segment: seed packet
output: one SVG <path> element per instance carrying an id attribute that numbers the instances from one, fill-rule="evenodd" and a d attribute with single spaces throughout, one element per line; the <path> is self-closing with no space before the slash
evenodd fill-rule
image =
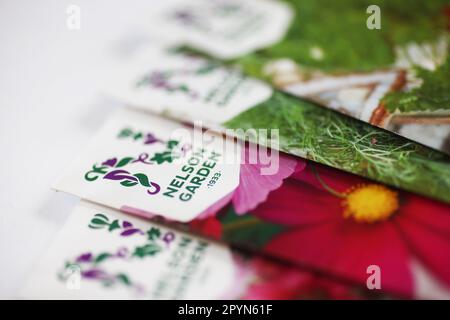
<path id="1" fill-rule="evenodd" d="M 161 47 L 152 46 L 142 50 L 134 55 L 128 63 L 122 62 L 114 67 L 111 73 L 110 80 L 104 87 L 105 92 L 134 106 L 188 122 L 200 121 L 209 127 L 217 127 L 223 122 L 231 119 L 252 107 L 268 100 L 273 93 L 273 89 L 262 81 L 244 76 L 239 70 L 224 67 L 220 62 L 204 58 L 198 55 L 184 52 L 169 46 L 165 45 Z"/>
<path id="2" fill-rule="evenodd" d="M 319 106 L 312 102 L 301 99 L 271 88 L 267 84 L 244 75 L 238 70 L 190 52 L 155 47 L 144 51 L 127 64 L 118 65 L 112 73 L 111 81 L 104 85 L 109 94 L 135 107 L 182 121 L 200 125 L 265 146 L 308 159 L 383 183 L 445 201 L 450 203 L 450 157 L 382 129 L 377 128 Z M 363 81 L 395 81 L 395 73 L 385 72 L 369 76 Z M 360 76 L 355 83 L 364 83 Z"/>
<path id="3" fill-rule="evenodd" d="M 49 250 L 33 270 L 31 277 L 19 294 L 20 298 L 31 299 L 309 299 L 313 298 L 334 299 L 356 299 L 382 297 L 370 293 L 366 290 L 338 282 L 257 256 L 242 253 L 215 242 L 163 227 L 153 223 L 125 215 L 117 211 L 82 201 L 74 211 Z"/>
<path id="4" fill-rule="evenodd" d="M 231 193 L 239 186 L 240 170 L 240 146 L 229 139 L 224 139 L 219 135 L 190 128 L 169 120 L 131 110 L 121 110 L 108 120 L 81 157 L 77 158 L 67 172 L 57 183 L 55 188 L 78 195 L 82 198 L 105 204 L 118 209 L 128 204 L 144 208 L 151 205 L 151 211 L 166 218 L 181 221 L 189 221 Z"/>
<path id="5" fill-rule="evenodd" d="M 169 1 L 158 10 L 153 10 L 150 16 L 148 28 L 179 42 L 203 49 L 220 58 L 225 59 L 235 58 L 274 44 L 281 40 L 288 28 L 293 16 L 292 8 L 286 3 L 268 0 L 250 0 L 246 1 L 228 0 L 211 1 L 207 0 L 187 1 Z"/>
<path id="6" fill-rule="evenodd" d="M 375 4 L 358 0 L 348 1 L 344 4 L 310 0 L 302 1 L 287 0 L 278 2 L 289 6 L 293 14 L 293 19 L 283 38 L 276 43 L 238 57 L 224 57 L 205 41 L 203 45 L 179 39 L 179 43 L 239 66 L 252 76 L 266 80 L 279 89 L 317 102 L 321 105 L 396 133 L 428 146 L 450 154 L 450 111 L 449 94 L 450 90 L 449 34 L 450 16 L 447 2 L 443 0 L 431 3 L 419 2 L 405 8 L 404 1 L 379 1 Z M 166 23 L 178 27 L 181 33 L 180 22 L 167 19 Z M 199 10 L 197 16 L 207 17 L 210 12 Z M 178 11 L 173 7 L 172 15 Z M 201 6 L 202 1 L 198 1 L 196 5 Z"/>
<path id="7" fill-rule="evenodd" d="M 84 199 L 163 224 L 226 242 L 253 252 L 263 253 L 301 267 L 306 266 L 362 285 L 366 284 L 369 275 L 375 275 L 381 290 L 409 297 L 446 297 L 450 286 L 450 210 L 448 205 L 305 160 L 250 144 L 237 143 L 222 135 L 197 129 L 165 119 L 131 110 L 121 110 L 107 121 L 86 151 L 74 163 L 56 184 L 55 189 L 74 194 Z"/>

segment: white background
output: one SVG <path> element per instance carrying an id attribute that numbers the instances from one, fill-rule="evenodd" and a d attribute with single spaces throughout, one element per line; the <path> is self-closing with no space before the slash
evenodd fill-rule
<path id="1" fill-rule="evenodd" d="M 47 0 L 34 1 L 0 0 L 0 207 L 0 298 L 14 298 L 18 289 L 23 285 L 34 264 L 45 251 L 76 204 L 77 199 L 51 191 L 50 187 L 72 159 L 80 152 L 98 128 L 113 110 L 122 106 L 99 92 L 102 82 L 108 80 L 108 70 L 112 60 L 125 59 L 138 47 L 152 41 L 145 26 L 152 23 L 147 18 L 160 2 L 154 0 L 130 1 L 90 0 L 81 1 Z M 81 30 L 71 31 L 66 26 L 68 16 L 66 10 L 71 3 L 81 8 Z"/>

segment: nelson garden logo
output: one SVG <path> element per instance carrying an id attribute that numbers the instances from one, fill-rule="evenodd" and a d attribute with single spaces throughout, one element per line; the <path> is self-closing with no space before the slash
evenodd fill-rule
<path id="1" fill-rule="evenodd" d="M 164 163 L 171 163 L 176 159 L 184 157 L 190 148 L 189 144 L 180 145 L 180 141 L 174 140 L 163 141 L 150 133 L 145 133 L 134 131 L 129 128 L 125 128 L 119 133 L 118 138 L 131 138 L 135 141 L 142 140 L 145 145 L 159 143 L 165 145 L 165 149 L 161 152 L 156 152 L 151 156 L 147 153 L 143 152 L 136 157 L 130 156 L 121 158 L 115 157 L 107 159 L 99 164 L 95 163 L 90 171 L 85 172 L 84 179 L 89 182 L 97 181 L 99 179 L 103 179 L 117 181 L 124 187 L 129 187 L 140 186 L 146 188 L 147 194 L 152 195 L 158 194 L 161 188 L 159 184 L 155 182 L 145 174 L 140 172 L 132 172 L 127 168 L 131 165 L 137 163 L 142 163 L 146 165 L 160 165 Z"/>
<path id="2" fill-rule="evenodd" d="M 144 161 L 148 156 L 148 154 L 144 153 L 135 158 L 131 157 L 125 157 L 119 160 L 118 158 L 111 158 L 101 163 L 100 165 L 96 164 L 93 165 L 92 170 L 88 171 L 84 176 L 85 180 L 90 182 L 95 181 L 100 178 L 109 180 L 120 181 L 120 184 L 125 187 L 132 187 L 138 185 L 138 184 L 146 188 L 149 195 L 156 195 L 160 190 L 160 185 L 150 180 L 150 179 L 145 173 L 132 173 L 124 169 L 125 166 L 131 163 L 141 162 L 148 163 Z"/>
<path id="3" fill-rule="evenodd" d="M 219 66 L 216 62 L 204 60 L 203 63 L 192 68 L 186 68 L 170 70 L 158 70 L 150 72 L 139 79 L 136 83 L 136 88 L 143 88 L 148 87 L 159 90 L 162 90 L 168 93 L 180 93 L 193 100 L 200 98 L 200 94 L 186 83 L 182 81 L 176 80 L 179 77 L 199 77 L 206 76 L 214 72 Z M 185 53 L 181 56 L 193 62 L 202 61 L 198 56 Z M 180 52 L 171 52 L 177 54 Z"/>
<path id="4" fill-rule="evenodd" d="M 143 261 L 156 256 L 165 251 L 169 250 L 171 245 L 176 239 L 175 233 L 171 231 L 165 231 L 157 227 L 152 226 L 147 229 L 140 229 L 128 221 L 114 218 L 103 213 L 97 213 L 91 219 L 88 226 L 90 230 L 105 230 L 109 233 L 122 238 L 141 238 L 144 242 L 131 248 L 123 246 L 113 250 L 97 252 L 87 251 L 66 262 L 58 274 L 59 280 L 65 282 L 68 289 L 79 289 L 81 280 L 96 282 L 107 288 L 111 288 L 121 286 L 132 290 L 139 295 L 145 294 L 147 290 L 144 284 L 135 281 L 126 272 L 111 272 L 107 267 L 109 262 L 117 261 L 130 262 L 134 260 Z"/>

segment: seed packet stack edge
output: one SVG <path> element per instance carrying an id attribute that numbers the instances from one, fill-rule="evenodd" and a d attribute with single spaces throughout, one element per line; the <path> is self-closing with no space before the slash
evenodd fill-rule
<path id="1" fill-rule="evenodd" d="M 189 127 L 134 111 L 122 110 L 108 121 L 86 151 L 56 185 L 56 189 L 74 194 L 82 198 L 149 219 L 161 222 L 279 258 L 302 266 L 306 265 L 362 284 L 366 282 L 368 266 L 379 266 L 383 271 L 382 286 L 384 290 L 412 297 L 428 297 L 434 293 L 440 296 L 446 296 L 449 273 L 446 253 L 449 245 L 446 235 L 450 211 L 447 205 L 371 182 L 358 177 L 283 154 L 269 157 L 272 162 L 261 162 L 264 158 L 257 154 L 257 162 L 250 163 L 252 149 L 243 145 L 240 155 L 235 148 L 229 151 L 233 159 L 239 154 L 240 167 L 236 167 L 233 161 L 213 165 L 209 158 L 210 152 L 206 151 L 196 160 L 191 160 L 196 148 L 187 148 L 187 143 L 167 136 L 170 130 Z M 224 136 L 208 133 L 198 140 L 218 143 Z M 218 153 L 223 160 L 227 152 L 220 152 L 211 143 L 206 149 Z M 260 173 L 265 169 L 270 169 L 276 161 L 277 170 L 265 175 Z M 161 210 L 161 201 L 167 201 L 166 212 Z M 236 178 L 237 173 L 239 181 L 238 186 L 228 183 Z M 152 183 L 157 183 L 160 189 L 156 193 Z M 190 203 L 201 202 L 203 207 L 197 207 Z M 195 136 L 193 128 L 184 132 Z M 164 172 L 164 176 L 157 176 L 157 172 Z M 204 170 L 206 162 L 210 170 Z"/>
<path id="2" fill-rule="evenodd" d="M 112 76 L 111 82 L 107 84 L 105 90 L 113 96 L 141 109 L 218 131 L 321 163 L 383 183 L 445 201 L 450 203 L 450 162 L 448 156 L 381 129 L 373 127 L 358 121 L 271 88 L 262 82 L 245 76 L 237 70 L 188 52 L 155 47 L 143 51 L 129 63 L 118 67 L 117 76 Z"/>

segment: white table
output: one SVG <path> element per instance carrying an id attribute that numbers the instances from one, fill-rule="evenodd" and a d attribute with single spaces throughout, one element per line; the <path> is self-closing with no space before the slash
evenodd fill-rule
<path id="1" fill-rule="evenodd" d="M 158 4 L 156 0 L 124 1 L 98 0 L 44 0 L 36 1 L 0 0 L 0 9 L 0 211 L 0 298 L 14 298 L 17 291 L 24 282 L 33 265 L 45 251 L 77 202 L 76 198 L 51 191 L 50 187 L 74 156 L 78 154 L 104 120 L 114 109 L 123 106 L 98 92 L 101 82 L 107 79 L 107 71 L 112 59 L 126 59 L 128 54 L 147 41 L 146 16 Z M 81 8 L 81 30 L 71 31 L 66 26 L 67 15 L 66 10 L 71 3 Z"/>

